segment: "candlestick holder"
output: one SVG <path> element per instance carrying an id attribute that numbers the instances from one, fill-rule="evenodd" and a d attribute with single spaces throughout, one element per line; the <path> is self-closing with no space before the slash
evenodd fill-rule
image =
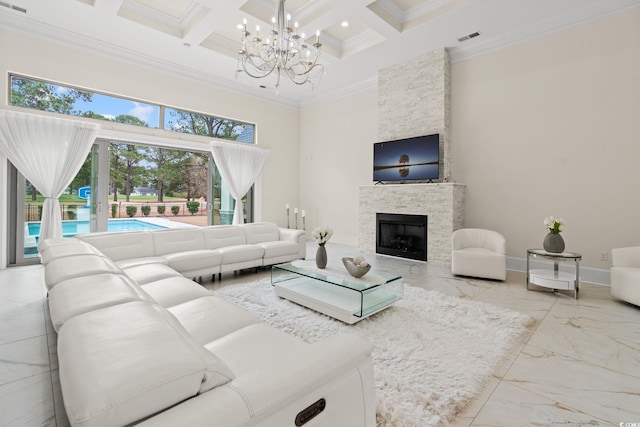
<path id="1" fill-rule="evenodd" d="M 295 219 L 295 228 L 297 231 L 298 227 L 298 213 L 296 213 L 298 212 L 294 213 Z"/>
<path id="2" fill-rule="evenodd" d="M 287 225 L 287 229 L 291 228 L 290 227 L 289 217 L 290 209 L 288 208 L 286 208 Z"/>
<path id="3" fill-rule="evenodd" d="M 303 231 L 306 231 L 306 221 L 304 215 L 302 218 Z"/>

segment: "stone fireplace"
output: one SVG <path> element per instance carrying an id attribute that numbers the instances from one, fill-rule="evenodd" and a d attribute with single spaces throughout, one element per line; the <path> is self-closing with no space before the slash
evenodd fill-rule
<path id="1" fill-rule="evenodd" d="M 361 186 L 359 190 L 359 246 L 363 251 L 376 253 L 377 213 L 427 216 L 427 260 L 449 262 L 451 255 L 451 236 L 454 231 L 464 226 L 464 195 L 465 185 L 456 183 L 440 183 L 436 184 L 401 184 Z"/>
<path id="2" fill-rule="evenodd" d="M 449 133 L 450 111 L 450 59 L 447 50 L 443 48 L 402 63 L 380 70 L 378 74 L 378 142 L 438 133 L 440 137 L 440 178 L 438 183 L 420 184 L 393 184 L 361 186 L 359 193 L 359 246 L 365 252 L 376 252 L 376 216 L 380 213 L 427 216 L 427 260 L 449 262 L 451 257 L 451 236 L 454 231 L 464 226 L 464 197 L 465 185 L 451 182 L 451 164 Z"/>

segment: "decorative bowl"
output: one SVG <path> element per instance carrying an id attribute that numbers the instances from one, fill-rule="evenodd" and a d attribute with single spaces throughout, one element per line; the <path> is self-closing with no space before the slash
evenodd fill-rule
<path id="1" fill-rule="evenodd" d="M 355 264 L 353 257 L 342 257 L 342 261 L 345 267 L 349 274 L 356 278 L 359 278 L 363 276 L 371 269 L 371 265 L 367 264 L 367 265 L 363 267 Z"/>

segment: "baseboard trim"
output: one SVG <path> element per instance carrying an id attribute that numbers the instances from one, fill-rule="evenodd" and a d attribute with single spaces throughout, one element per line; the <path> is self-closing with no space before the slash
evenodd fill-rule
<path id="1" fill-rule="evenodd" d="M 606 286 L 610 286 L 610 271 L 611 270 L 580 266 L 580 281 Z M 516 271 L 526 273 L 526 258 L 507 257 L 507 270 Z M 560 268 L 562 271 L 573 272 L 574 267 L 572 262 L 560 263 Z M 532 265 L 536 265 L 540 266 L 553 264 L 549 261 L 545 261 L 531 260 Z"/>

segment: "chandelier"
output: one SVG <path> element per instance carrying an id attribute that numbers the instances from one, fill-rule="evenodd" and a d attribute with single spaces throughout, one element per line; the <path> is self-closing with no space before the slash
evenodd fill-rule
<path id="1" fill-rule="evenodd" d="M 320 54 L 320 32 L 316 31 L 315 42 L 310 43 L 305 39 L 305 33 L 298 34 L 298 22 L 294 22 L 292 29 L 291 22 L 291 15 L 285 13 L 285 0 L 278 0 L 275 15 L 272 19 L 272 28 L 267 34 L 265 39 L 261 38 L 260 27 L 256 25 L 256 35 L 251 39 L 251 33 L 247 31 L 247 22 L 245 18 L 242 24 L 238 26 L 242 31 L 242 46 L 238 53 L 238 63 L 236 73 L 236 79 L 242 71 L 253 78 L 264 78 L 274 73 L 276 77 L 276 95 L 278 92 L 282 74 L 286 76 L 297 85 L 303 85 L 308 83 L 313 87 L 321 79 L 324 69 L 323 65 L 317 62 Z"/>

